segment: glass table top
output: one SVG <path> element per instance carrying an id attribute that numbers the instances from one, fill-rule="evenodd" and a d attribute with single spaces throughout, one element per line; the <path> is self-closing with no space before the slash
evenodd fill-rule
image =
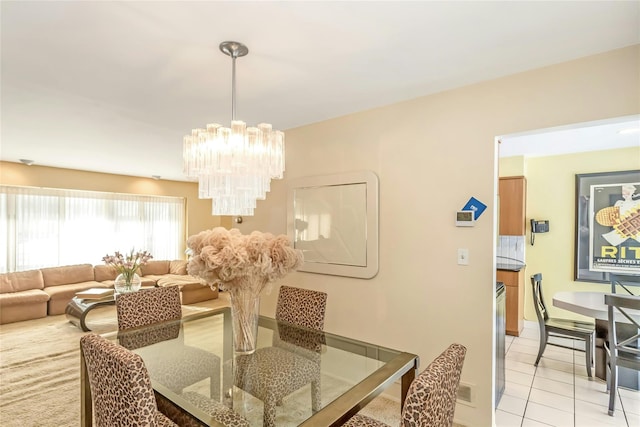
<path id="1" fill-rule="evenodd" d="M 292 374 L 294 379 L 312 372 L 319 385 L 319 410 L 312 411 L 312 383 L 305 384 L 279 400 L 276 409 L 275 426 L 321 426 L 340 425 L 397 380 L 401 380 L 402 400 L 418 369 L 418 356 L 336 335 L 301 328 L 266 317 L 260 316 L 256 353 L 249 355 L 234 355 L 230 308 L 226 307 L 184 318 L 180 321 L 168 322 L 105 335 L 142 356 L 149 371 L 154 390 L 205 425 L 218 426 L 226 425 L 210 415 L 211 407 L 225 406 L 250 422 L 250 426 L 263 426 L 263 402 L 251 393 L 260 394 L 263 380 L 280 381 L 282 376 Z M 285 365 L 276 367 L 289 373 L 271 372 L 274 355 Z"/>

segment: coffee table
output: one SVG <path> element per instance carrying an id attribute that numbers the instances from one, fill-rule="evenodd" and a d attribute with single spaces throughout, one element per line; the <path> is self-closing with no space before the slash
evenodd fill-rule
<path id="1" fill-rule="evenodd" d="M 85 332 L 90 331 L 86 324 L 85 320 L 88 313 L 97 307 L 109 305 L 115 305 L 115 294 L 98 300 L 84 299 L 74 296 L 68 304 L 65 310 L 66 317 L 71 323 L 80 328 Z"/>

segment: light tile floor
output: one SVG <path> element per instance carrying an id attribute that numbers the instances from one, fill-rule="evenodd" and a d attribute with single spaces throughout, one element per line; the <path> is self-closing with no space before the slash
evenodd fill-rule
<path id="1" fill-rule="evenodd" d="M 496 411 L 495 418 L 497 427 L 523 427 L 546 426 L 569 427 L 588 427 L 613 426 L 640 427 L 640 392 L 619 388 L 614 417 L 608 416 L 608 405 L 609 395 L 604 381 L 597 379 L 590 381 L 587 376 L 583 352 L 552 346 L 547 346 L 538 366 L 534 366 L 539 340 L 537 324 L 533 322 L 525 322 L 523 333 L 518 337 L 507 336 L 506 345 L 506 384 L 504 393 Z"/>

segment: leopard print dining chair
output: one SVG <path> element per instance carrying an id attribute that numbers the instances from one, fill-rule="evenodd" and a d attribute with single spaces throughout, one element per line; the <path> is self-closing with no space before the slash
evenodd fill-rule
<path id="1" fill-rule="evenodd" d="M 135 427 L 159 427 L 178 426 L 163 414 L 159 412 L 148 372 L 141 357 L 123 347 L 96 334 L 90 333 L 80 338 L 80 344 L 86 365 L 93 406 L 96 427 L 130 426 Z"/>
<path id="2" fill-rule="evenodd" d="M 311 399 L 313 413 L 321 409 L 320 364 L 321 342 L 317 340 L 324 335 L 312 331 L 323 331 L 327 294 L 322 292 L 286 286 L 282 286 L 279 292 L 276 310 L 276 315 L 281 331 L 274 332 L 274 339 L 271 347 L 260 348 L 250 355 L 237 355 L 236 360 L 235 385 L 262 401 L 264 405 L 263 427 L 275 427 L 277 406 L 282 404 L 284 398 L 295 391 L 311 383 Z M 301 331 L 301 334 L 291 334 L 291 329 Z M 310 329 L 309 330 L 299 329 L 296 326 Z M 293 335 L 296 339 L 288 339 Z"/>
<path id="3" fill-rule="evenodd" d="M 147 288 L 136 292 L 116 295 L 116 307 L 119 331 L 118 335 L 119 343 L 130 349 L 135 349 L 144 356 L 148 370 L 152 377 L 174 392 L 180 394 L 184 389 L 205 379 L 210 379 L 210 398 L 215 401 L 220 401 L 220 359 L 217 355 L 202 349 L 184 344 L 182 328 L 179 322 L 182 317 L 182 310 L 179 287 L 175 286 Z M 146 350 L 143 345 L 155 344 L 153 349 Z M 142 325 L 146 328 L 139 329 Z"/>
<path id="4" fill-rule="evenodd" d="M 182 398 L 204 411 L 214 420 L 227 427 L 250 427 L 250 423 L 246 419 L 223 404 L 215 401 L 195 392 L 190 391 L 182 394 Z M 202 427 L 204 424 L 196 418 L 183 410 L 174 403 L 159 393 L 156 393 L 156 399 L 159 410 L 170 419 L 181 427 Z"/>
<path id="5" fill-rule="evenodd" d="M 116 303 L 118 326 L 118 330 L 124 330 L 170 320 L 179 320 L 182 316 L 182 310 L 180 298 L 180 292 L 178 286 L 170 286 L 166 287 L 156 287 L 147 289 L 143 289 L 137 292 L 118 294 L 116 297 Z"/>
<path id="6" fill-rule="evenodd" d="M 440 355 L 420 374 L 414 380 L 411 384 L 404 403 L 401 416 L 400 427 L 451 427 L 453 423 L 457 392 L 467 348 L 459 344 L 453 343 Z M 365 415 L 357 414 L 344 423 L 345 427 L 389 427 L 388 425 Z"/>

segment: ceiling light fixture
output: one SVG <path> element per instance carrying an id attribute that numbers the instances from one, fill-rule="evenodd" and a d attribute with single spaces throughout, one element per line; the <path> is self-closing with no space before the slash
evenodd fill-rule
<path id="1" fill-rule="evenodd" d="M 273 130 L 270 124 L 261 123 L 255 127 L 246 127 L 245 123 L 235 119 L 235 70 L 236 58 L 248 55 L 248 48 L 240 42 L 226 41 L 218 46 L 222 52 L 232 58 L 232 119 L 230 129 L 217 124 L 208 124 L 205 129 L 193 129 L 191 135 L 184 136 L 183 151 L 183 162 L 184 172 L 188 179 L 199 182 L 199 198 L 204 199 L 212 198 L 212 215 L 249 216 L 253 215 L 257 200 L 263 200 L 270 189 L 270 179 L 282 179 L 285 165 L 284 140 L 284 132 Z"/>
<path id="2" fill-rule="evenodd" d="M 28 166 L 30 166 L 34 164 L 35 163 L 34 160 L 26 159 L 19 159 L 20 162 Z"/>

